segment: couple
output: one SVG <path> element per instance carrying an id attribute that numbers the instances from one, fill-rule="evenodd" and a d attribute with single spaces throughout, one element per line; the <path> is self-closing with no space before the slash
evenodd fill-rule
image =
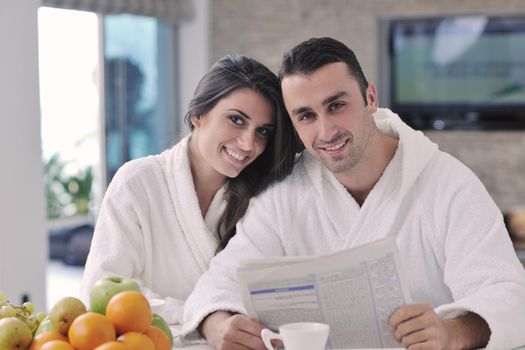
<path id="1" fill-rule="evenodd" d="M 525 273 L 514 252 L 499 211 L 476 176 L 453 157 L 442 152 L 420 132 L 411 129 L 389 110 L 379 109 L 375 86 L 367 81 L 354 53 L 341 43 L 328 37 L 303 42 L 285 54 L 278 79 L 258 62 L 242 57 L 226 57 L 217 62 L 199 83 L 186 118 L 193 131 L 177 145 L 159 155 L 133 161 L 122 167 L 108 189 L 98 221 L 83 281 L 84 298 L 94 281 L 106 274 L 117 274 L 138 279 L 148 297 L 161 297 L 167 301 L 163 314 L 170 323 L 184 323 L 184 340 L 191 341 L 201 334 L 217 349 L 264 349 L 260 336 L 262 326 L 246 317 L 236 282 L 235 269 L 240 259 L 267 256 L 318 254 L 358 246 L 393 234 L 408 273 L 409 289 L 416 304 L 402 306 L 391 315 L 390 324 L 397 340 L 408 349 L 453 349 L 486 347 L 494 349 L 511 349 L 525 344 Z M 300 157 L 294 156 L 305 147 Z"/>

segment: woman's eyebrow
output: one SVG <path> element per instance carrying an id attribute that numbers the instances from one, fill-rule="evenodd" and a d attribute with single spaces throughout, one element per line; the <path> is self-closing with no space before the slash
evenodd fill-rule
<path id="1" fill-rule="evenodd" d="M 238 109 L 230 108 L 232 109 L 228 109 L 228 111 L 234 111 L 240 114 L 244 117 L 249 120 L 251 120 L 250 116 L 244 112 Z M 268 124 L 264 124 L 263 127 L 272 128 L 276 127 L 275 126 L 275 123 L 266 123 Z"/>
<path id="2" fill-rule="evenodd" d="M 233 109 L 228 109 L 228 111 L 234 111 L 240 114 L 244 117 L 251 120 L 250 116 L 244 112 L 238 109 L 231 108 Z"/>

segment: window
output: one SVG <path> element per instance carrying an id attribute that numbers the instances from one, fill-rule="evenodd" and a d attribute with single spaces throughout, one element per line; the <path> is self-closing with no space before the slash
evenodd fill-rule
<path id="1" fill-rule="evenodd" d="M 171 1 L 129 0 L 129 10 L 152 11 L 162 18 L 168 18 L 169 23 L 147 17 L 127 15 L 100 15 L 90 12 L 41 7 L 39 11 L 40 85 L 42 113 L 42 140 L 47 172 L 49 231 L 50 258 L 56 260 L 48 262 L 47 275 L 47 303 L 49 307 L 62 297 L 77 294 L 93 231 L 93 216 L 84 213 L 96 213 L 107 184 L 121 164 L 133 158 L 159 152 L 172 144 L 183 129 L 180 119 L 178 95 L 185 99 L 207 67 L 206 50 L 206 18 L 201 15 L 192 18 L 194 1 L 184 0 Z M 53 6 L 76 7 L 87 6 L 108 12 L 122 11 L 124 2 L 113 2 L 53 0 L 42 0 Z M 176 68 L 179 47 L 178 34 L 182 36 L 181 45 L 191 47 L 191 54 L 180 58 L 188 67 L 181 78 Z M 181 95 L 178 81 L 182 78 L 189 82 L 187 91 Z M 192 19 L 181 24 L 181 19 Z M 200 8 L 205 4 L 198 0 Z"/>
<path id="2" fill-rule="evenodd" d="M 42 145 L 46 174 L 47 210 L 49 220 L 88 214 L 94 170 L 101 163 L 99 136 L 99 106 L 100 102 L 98 84 L 98 20 L 95 14 L 86 12 L 45 8 L 39 9 L 39 57 Z"/>
<path id="3" fill-rule="evenodd" d="M 39 11 L 40 88 L 41 94 L 43 155 L 46 168 L 48 203 L 48 218 L 53 219 L 85 215 L 98 206 L 92 202 L 100 202 L 105 187 L 119 167 L 128 160 L 162 151 L 170 145 L 180 127 L 176 113 L 176 27 L 149 17 L 129 15 L 110 15 L 102 16 L 89 12 L 42 7 Z"/>
<path id="4" fill-rule="evenodd" d="M 177 126 L 173 123 L 178 119 L 174 117 L 175 95 L 175 80 L 174 30 L 172 26 L 148 17 L 129 15 L 112 15 L 104 17 L 104 54 L 105 76 L 105 116 L 107 181 L 110 181 L 118 168 L 128 160 L 159 152 L 168 147 L 172 141 Z"/>

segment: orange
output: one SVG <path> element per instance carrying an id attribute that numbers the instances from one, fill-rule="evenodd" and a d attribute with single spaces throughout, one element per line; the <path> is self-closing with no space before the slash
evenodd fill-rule
<path id="1" fill-rule="evenodd" d="M 169 350 L 172 348 L 168 337 L 161 329 L 155 326 L 151 326 L 146 330 L 145 334 L 152 340 L 155 345 L 156 350 Z"/>
<path id="2" fill-rule="evenodd" d="M 60 333 L 56 331 L 48 331 L 39 334 L 34 338 L 29 348 L 29 350 L 37 350 L 41 349 L 42 345 L 52 340 L 61 340 L 68 341 L 68 338 Z"/>
<path id="3" fill-rule="evenodd" d="M 124 344 L 120 342 L 116 341 L 111 341 L 98 346 L 93 350 L 128 350 L 128 347 Z"/>
<path id="4" fill-rule="evenodd" d="M 68 334 L 71 344 L 78 350 L 91 350 L 104 343 L 115 340 L 116 336 L 116 332 L 112 322 L 103 315 L 93 312 L 87 312 L 77 317 L 71 324 Z"/>
<path id="5" fill-rule="evenodd" d="M 66 341 L 62 340 L 52 340 L 42 345 L 41 350 L 75 350 L 71 344 Z"/>
<path id="6" fill-rule="evenodd" d="M 122 335 L 118 338 L 118 341 L 126 345 L 129 350 L 156 350 L 155 345 L 151 339 L 146 335 L 142 333 L 136 332 L 129 332 Z"/>
<path id="7" fill-rule="evenodd" d="M 120 335 L 128 332 L 143 332 L 147 330 L 152 321 L 152 314 L 148 300 L 142 293 L 135 291 L 123 291 L 113 296 L 109 301 L 106 308 L 106 316 L 113 324 Z"/>

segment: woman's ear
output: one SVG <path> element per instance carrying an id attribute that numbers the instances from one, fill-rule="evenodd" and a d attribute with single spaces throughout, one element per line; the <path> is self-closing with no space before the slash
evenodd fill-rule
<path id="1" fill-rule="evenodd" d="M 199 128 L 201 125 L 201 117 L 200 115 L 198 116 L 193 116 L 191 119 L 192 124 L 195 128 Z"/>

